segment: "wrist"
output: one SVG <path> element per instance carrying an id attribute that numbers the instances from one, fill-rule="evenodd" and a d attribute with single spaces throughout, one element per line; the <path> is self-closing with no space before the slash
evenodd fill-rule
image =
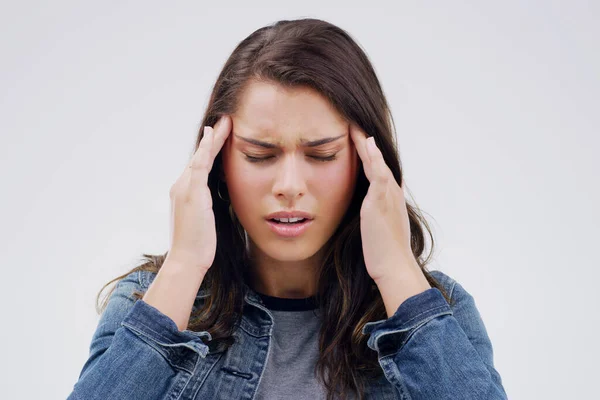
<path id="1" fill-rule="evenodd" d="M 166 259 L 142 298 L 145 302 L 154 307 L 173 320 L 179 330 L 182 331 L 187 328 L 190 316 L 194 302 L 205 275 L 205 271 L 194 268 L 187 264 L 176 261 L 172 259 Z"/>
<path id="2" fill-rule="evenodd" d="M 206 265 L 209 261 L 201 261 L 195 256 L 185 254 L 181 252 L 169 252 L 166 257 L 163 265 L 167 264 L 175 266 L 171 268 L 177 268 L 185 270 L 191 270 L 197 273 L 207 274 L 206 273 L 211 266 L 212 265 Z"/>
<path id="3" fill-rule="evenodd" d="M 396 269 L 396 273 L 392 275 L 384 276 L 375 281 L 383 300 L 388 318 L 392 316 L 403 302 L 407 299 L 413 296 L 421 293 L 431 288 L 431 286 L 415 260 L 415 265 L 401 270 Z"/>

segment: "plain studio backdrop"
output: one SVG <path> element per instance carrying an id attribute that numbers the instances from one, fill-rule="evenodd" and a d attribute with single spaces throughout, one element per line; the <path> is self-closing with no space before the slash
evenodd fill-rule
<path id="1" fill-rule="evenodd" d="M 94 307 L 96 295 L 104 283 L 136 266 L 143 253 L 162 254 L 169 246 L 169 190 L 189 160 L 210 91 L 225 60 L 240 41 L 256 29 L 280 19 L 319 17 L 346 29 L 367 52 L 379 76 L 394 115 L 408 190 L 433 225 L 436 241 L 435 261 L 429 269 L 438 269 L 458 280 L 475 298 L 493 343 L 495 363 L 510 399 L 592 399 L 597 392 L 598 273 L 599 181 L 600 8 L 597 2 L 577 1 L 500 2 L 462 1 L 369 3 L 369 7 L 322 2 L 293 4 L 247 2 L 220 8 L 202 2 L 104 1 L 4 2 L 0 11 L 0 145 L 2 180 L 1 232 L 3 381 L 0 397 L 8 399 L 63 399 L 69 394 L 88 355 L 90 341 L 99 319 Z"/>

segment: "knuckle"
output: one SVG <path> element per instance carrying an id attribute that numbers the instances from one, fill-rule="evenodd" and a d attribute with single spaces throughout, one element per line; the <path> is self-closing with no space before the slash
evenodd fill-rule
<path id="1" fill-rule="evenodd" d="M 377 177 L 378 182 L 384 185 L 387 185 L 389 181 L 389 177 L 388 175 L 384 173 L 379 173 Z"/>

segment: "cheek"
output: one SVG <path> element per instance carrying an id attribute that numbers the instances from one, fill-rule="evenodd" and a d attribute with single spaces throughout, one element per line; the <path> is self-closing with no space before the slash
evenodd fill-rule
<path id="1" fill-rule="evenodd" d="M 269 181 L 267 174 L 262 172 L 252 165 L 239 157 L 232 157 L 228 159 L 225 168 L 227 179 L 227 184 L 229 192 L 234 201 L 234 206 L 239 206 L 243 208 L 260 205 L 256 198 L 264 193 L 265 188 Z"/>
<path id="2" fill-rule="evenodd" d="M 328 201 L 333 207 L 344 204 L 353 193 L 356 179 L 356 167 L 352 159 L 345 159 L 334 163 L 330 166 L 320 169 L 318 175 L 318 180 L 314 182 L 321 198 L 322 199 L 328 199 Z"/>

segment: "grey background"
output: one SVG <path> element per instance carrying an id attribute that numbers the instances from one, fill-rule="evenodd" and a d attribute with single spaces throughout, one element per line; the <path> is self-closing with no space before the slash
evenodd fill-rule
<path id="1" fill-rule="evenodd" d="M 218 7 L 202 2 L 111 1 L 95 2 L 2 2 L 0 13 L 0 168 L 2 179 L 0 246 L 2 261 L 2 341 L 3 398 L 58 399 L 68 396 L 83 365 L 98 318 L 93 307 L 100 286 L 136 265 L 142 252 L 163 253 L 169 242 L 169 190 L 187 163 L 212 83 L 235 45 L 257 28 L 280 19 L 308 16 L 325 19 L 347 30 L 365 48 L 379 75 L 395 116 L 407 186 L 419 206 L 429 215 L 437 238 L 434 269 L 440 269 L 458 280 L 476 299 L 494 346 L 495 361 L 510 399 L 591 399 L 596 392 L 598 307 L 597 283 L 599 210 L 598 163 L 600 39 L 598 2 L 575 1 L 431 2 L 368 2 L 368 8 L 322 1 L 283 6 L 280 2 L 216 2 L 229 7 Z"/>

